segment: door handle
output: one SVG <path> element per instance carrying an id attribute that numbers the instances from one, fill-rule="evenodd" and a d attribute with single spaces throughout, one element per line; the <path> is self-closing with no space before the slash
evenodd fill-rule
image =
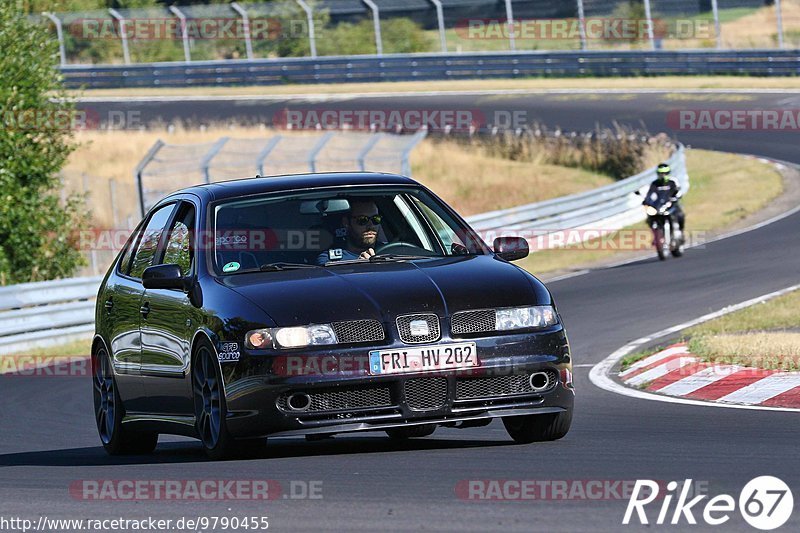
<path id="1" fill-rule="evenodd" d="M 114 305 L 113 301 L 113 297 L 109 297 L 104 303 L 104 307 L 107 311 L 111 311 Z"/>
<path id="2" fill-rule="evenodd" d="M 147 318 L 148 314 L 149 314 L 150 310 L 149 302 L 145 302 L 140 308 L 140 312 L 143 318 Z"/>

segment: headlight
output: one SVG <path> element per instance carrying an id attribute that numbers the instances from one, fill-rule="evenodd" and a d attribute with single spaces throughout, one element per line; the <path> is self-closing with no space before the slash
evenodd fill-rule
<path id="1" fill-rule="evenodd" d="M 655 216 L 658 214 L 658 210 L 655 208 L 651 206 L 645 206 L 645 210 L 647 215 L 650 216 Z"/>
<path id="2" fill-rule="evenodd" d="M 533 328 L 540 328 L 552 326 L 558 323 L 558 319 L 553 306 L 534 306 L 532 307 L 508 308 L 496 310 L 496 329 L 500 331 L 509 330 Z"/>
<path id="3" fill-rule="evenodd" d="M 276 328 L 271 331 L 276 342 L 276 347 L 289 348 L 295 348 L 316 345 L 330 345 L 337 344 L 338 340 L 331 326 L 326 324 L 313 325 L 296 327 Z"/>

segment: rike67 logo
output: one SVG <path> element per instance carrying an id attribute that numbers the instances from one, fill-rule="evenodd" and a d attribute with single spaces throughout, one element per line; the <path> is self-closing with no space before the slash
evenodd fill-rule
<path id="1" fill-rule="evenodd" d="M 668 483 L 665 494 L 660 494 L 661 485 L 651 480 L 637 480 L 628 504 L 622 523 L 625 525 L 638 522 L 643 525 L 649 525 L 649 518 L 644 508 L 658 499 L 662 501 L 655 523 L 659 525 L 668 524 L 676 525 L 684 523 L 693 525 L 697 524 L 696 512 L 707 525 L 718 526 L 727 523 L 737 508 L 746 522 L 753 527 L 762 530 L 773 530 L 785 524 L 791 516 L 793 509 L 793 495 L 788 485 L 778 478 L 771 476 L 760 476 L 749 481 L 741 491 L 737 502 L 733 496 L 726 494 L 717 495 L 703 502 L 709 496 L 704 494 L 691 497 L 692 480 L 687 478 L 682 485 L 675 481 Z"/>

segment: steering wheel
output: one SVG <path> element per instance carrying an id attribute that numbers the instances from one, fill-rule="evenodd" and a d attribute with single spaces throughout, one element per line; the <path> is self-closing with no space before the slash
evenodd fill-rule
<path id="1" fill-rule="evenodd" d="M 408 248 L 413 249 L 416 253 L 420 253 L 417 251 L 422 251 L 426 252 L 428 251 L 414 244 L 402 241 L 398 241 L 384 244 L 375 248 L 376 255 L 387 253 L 398 249 L 404 248 Z"/>

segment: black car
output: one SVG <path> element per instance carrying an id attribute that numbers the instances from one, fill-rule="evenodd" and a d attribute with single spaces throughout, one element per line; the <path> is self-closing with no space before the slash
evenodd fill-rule
<path id="1" fill-rule="evenodd" d="M 399 439 L 429 435 L 439 426 L 459 428 L 483 426 L 500 417 L 514 441 L 528 442 L 559 439 L 570 429 L 574 396 L 568 339 L 551 296 L 541 281 L 508 261 L 528 256 L 528 242 L 515 236 L 495 239 L 493 251 L 452 209 L 425 187 L 407 177 L 370 173 L 330 173 L 246 179 L 191 187 L 169 195 L 151 209 L 105 276 L 98 295 L 92 357 L 96 422 L 104 448 L 111 454 L 150 453 L 161 433 L 197 437 L 213 459 L 254 444 L 262 445 L 267 436 L 303 435 L 312 439 L 344 432 L 382 430 Z"/>

